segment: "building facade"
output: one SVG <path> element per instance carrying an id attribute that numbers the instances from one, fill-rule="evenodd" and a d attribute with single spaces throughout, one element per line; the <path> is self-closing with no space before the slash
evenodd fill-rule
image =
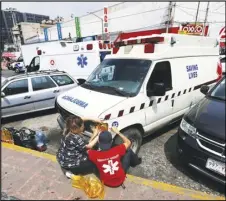
<path id="1" fill-rule="evenodd" d="M 10 44 L 14 42 L 13 39 L 12 28 L 18 23 L 22 22 L 41 23 L 42 20 L 48 20 L 51 18 L 48 16 L 30 13 L 23 13 L 16 11 L 1 10 L 2 27 L 1 28 L 1 43 L 8 44 Z"/>

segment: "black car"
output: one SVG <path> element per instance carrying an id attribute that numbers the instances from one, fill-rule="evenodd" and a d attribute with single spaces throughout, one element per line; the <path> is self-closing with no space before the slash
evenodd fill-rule
<path id="1" fill-rule="evenodd" d="M 201 86 L 201 92 L 207 95 L 198 103 L 186 114 L 184 116 L 181 122 L 180 126 L 178 130 L 177 147 L 177 151 L 180 159 L 191 167 L 220 183 L 225 184 L 225 167 L 226 163 L 225 152 L 225 147 L 226 143 L 225 139 L 225 109 L 226 105 L 225 92 L 225 76 L 210 90 L 208 86 Z"/>

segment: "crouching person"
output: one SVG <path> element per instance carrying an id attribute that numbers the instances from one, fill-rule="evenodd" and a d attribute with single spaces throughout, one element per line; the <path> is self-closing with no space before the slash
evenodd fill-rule
<path id="1" fill-rule="evenodd" d="M 98 143 L 99 145 L 99 149 L 98 151 L 94 150 L 88 150 L 88 154 L 90 161 L 92 161 L 97 167 L 99 171 L 99 174 L 100 178 L 106 186 L 113 187 L 117 187 L 122 185 L 125 180 L 126 176 L 126 174 L 130 166 L 135 166 L 141 163 L 141 160 L 130 148 L 131 143 L 129 139 L 118 131 L 116 128 L 112 128 L 113 133 L 114 132 L 121 137 L 124 143 L 116 146 L 112 148 L 112 141 L 113 141 L 111 133 L 107 131 L 101 132 L 99 135 Z"/>
<path id="2" fill-rule="evenodd" d="M 69 172 L 75 174 L 80 174 L 82 175 L 91 173 L 96 172 L 96 166 L 89 160 L 87 152 L 87 149 L 91 149 L 96 143 L 98 138 L 96 136 L 99 134 L 97 129 L 93 128 L 93 136 L 91 141 L 87 144 L 82 133 L 83 133 L 84 129 L 84 121 L 88 120 L 90 119 L 83 119 L 79 117 L 75 116 L 71 116 L 67 119 L 66 123 L 66 127 L 63 138 L 62 137 L 60 147 L 57 153 L 57 160 L 61 167 L 64 173 Z M 92 140 L 95 139 L 96 137 L 96 140 Z"/>

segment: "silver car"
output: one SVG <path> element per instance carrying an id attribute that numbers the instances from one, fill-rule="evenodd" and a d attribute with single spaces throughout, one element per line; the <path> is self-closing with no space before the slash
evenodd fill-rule
<path id="1" fill-rule="evenodd" d="M 66 73 L 62 71 L 39 71 L 41 72 L 29 73 L 21 75 L 17 75 L 6 79 L 2 82 L 1 93 L 1 108 L 2 118 L 33 112 L 44 110 L 51 109 L 55 107 L 55 100 L 57 96 L 61 93 L 66 91 L 74 87 L 78 86 L 77 80 L 75 80 Z"/>

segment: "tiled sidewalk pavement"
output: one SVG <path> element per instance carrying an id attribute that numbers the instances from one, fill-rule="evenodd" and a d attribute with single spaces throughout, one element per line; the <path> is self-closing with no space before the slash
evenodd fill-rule
<path id="1" fill-rule="evenodd" d="M 87 199 L 87 197 L 82 191 L 72 187 L 70 181 L 64 176 L 59 167 L 54 156 L 38 152 L 8 144 L 2 143 L 2 176 L 1 174 L 2 182 L 2 192 L 5 192 L 9 196 L 13 196 L 19 199 L 24 200 L 30 199 L 33 200 L 62 200 L 60 199 L 66 200 Z M 192 199 L 220 199 L 225 200 L 225 197 L 218 197 L 191 190 L 185 189 L 167 184 L 148 180 L 129 175 L 125 183 L 126 189 L 118 188 L 105 188 L 106 192 L 105 199 L 135 200 L 140 199 L 164 199 L 171 200 L 175 199 L 179 200 Z"/>

